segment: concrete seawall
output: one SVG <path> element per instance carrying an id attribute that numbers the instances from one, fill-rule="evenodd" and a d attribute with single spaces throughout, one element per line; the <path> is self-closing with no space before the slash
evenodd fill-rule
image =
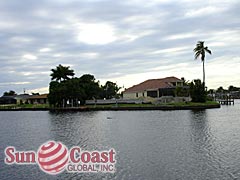
<path id="1" fill-rule="evenodd" d="M 138 111 L 145 110 L 200 110 L 205 109 L 220 108 L 220 104 L 215 104 L 213 105 L 192 106 L 168 106 L 159 106 L 141 107 L 100 107 L 76 107 L 70 108 L 72 107 L 66 108 L 25 108 L 7 109 L 0 109 L 0 111 L 64 111 L 62 112 L 67 111 L 128 111 L 135 110 L 133 111 L 140 110 Z"/>

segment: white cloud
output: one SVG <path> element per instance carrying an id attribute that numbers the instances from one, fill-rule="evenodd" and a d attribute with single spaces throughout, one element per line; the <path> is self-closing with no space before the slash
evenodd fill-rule
<path id="1" fill-rule="evenodd" d="M 208 7 L 204 7 L 199 9 L 194 9 L 190 10 L 187 12 L 186 12 L 185 16 L 188 17 L 192 17 L 205 16 L 207 15 L 220 13 L 224 11 L 226 9 L 214 6 L 206 6 Z"/>
<path id="2" fill-rule="evenodd" d="M 193 48 L 188 46 L 183 47 L 185 46 L 181 47 L 177 47 L 164 49 L 154 51 L 149 54 L 163 54 L 180 52 L 188 50 L 189 52 L 189 49 Z"/>
<path id="3" fill-rule="evenodd" d="M 78 23 L 77 26 L 78 26 L 77 39 L 79 41 L 87 44 L 96 45 L 104 45 L 112 42 L 116 40 L 117 38 L 114 33 L 114 29 L 111 25 L 102 23 L 96 23 L 92 24 L 84 23 Z"/>
<path id="4" fill-rule="evenodd" d="M 26 76 L 39 75 L 49 75 L 49 71 L 45 71 L 44 73 L 44 71 L 40 72 L 35 72 L 29 71 L 31 72 L 20 72 L 21 75 Z"/>
<path id="5" fill-rule="evenodd" d="M 49 87 L 42 87 L 38 88 L 32 89 L 27 90 L 28 93 L 38 93 L 42 94 L 49 93 Z"/>
<path id="6" fill-rule="evenodd" d="M 18 23 L 12 21 L 0 20 L 0 28 L 3 29 L 7 29 L 16 28 L 18 25 Z"/>
<path id="7" fill-rule="evenodd" d="M 164 39 L 163 37 L 163 40 L 176 40 L 190 38 L 199 36 L 199 34 L 195 33 L 183 33 L 179 34 L 176 34 L 168 36 L 167 35 Z"/>
<path id="8" fill-rule="evenodd" d="M 38 9 L 40 10 L 35 10 L 34 13 L 34 15 L 41 17 L 46 18 L 50 15 L 48 11 L 43 9 Z"/>
<path id="9" fill-rule="evenodd" d="M 29 43 L 33 41 L 33 38 L 26 37 L 16 36 L 11 38 L 10 39 L 11 43 Z"/>
<path id="10" fill-rule="evenodd" d="M 144 3 L 144 6 L 148 7 L 155 6 L 159 4 L 163 4 L 171 2 L 173 3 L 177 1 L 175 0 L 147 0 L 149 1 L 143 0 L 127 0 L 127 2 L 125 3 L 132 5 L 138 6 L 142 6 Z"/>
<path id="11" fill-rule="evenodd" d="M 62 57 L 63 55 L 64 54 L 56 53 L 58 54 L 53 54 L 53 57 Z"/>
<path id="12" fill-rule="evenodd" d="M 127 17 L 124 19 L 123 20 L 124 23 L 136 25 L 149 25 L 155 23 L 156 23 L 160 20 L 157 17 L 156 19 L 156 15 L 154 16 L 150 14 L 151 15 L 136 15 Z M 165 13 L 160 14 L 163 16 Z M 158 16 L 160 16 L 159 14 Z"/>
<path id="13" fill-rule="evenodd" d="M 40 51 L 38 52 L 50 52 L 51 50 L 51 48 L 43 48 L 38 50 Z"/>
<path id="14" fill-rule="evenodd" d="M 38 57 L 32 54 L 25 54 L 21 57 L 24 59 L 29 60 L 36 60 L 37 58 Z"/>
<path id="15" fill-rule="evenodd" d="M 147 30 L 143 31 L 143 30 L 139 32 L 134 32 L 130 33 L 126 32 L 121 32 L 117 33 L 119 34 L 118 36 L 120 41 L 129 42 L 134 41 L 145 36 L 147 36 L 152 34 L 156 31 L 152 30 Z"/>
<path id="16" fill-rule="evenodd" d="M 239 33 L 240 35 L 240 30 L 233 30 L 227 29 L 223 31 L 215 31 L 209 32 L 209 36 L 210 35 L 207 39 L 208 42 L 213 43 L 215 44 L 213 45 L 219 44 L 231 46 L 236 45 L 234 46 L 239 45 L 240 45 L 240 41 L 239 43 L 240 38 Z"/>
<path id="17" fill-rule="evenodd" d="M 29 84 L 32 82 L 6 82 L 4 83 L 0 83 L 0 86 L 4 86 L 13 85 L 20 85 Z"/>
<path id="18" fill-rule="evenodd" d="M 79 55 L 85 58 L 90 58 L 91 59 L 96 58 L 100 55 L 98 53 L 92 52 L 88 52 L 86 53 L 82 53 Z"/>

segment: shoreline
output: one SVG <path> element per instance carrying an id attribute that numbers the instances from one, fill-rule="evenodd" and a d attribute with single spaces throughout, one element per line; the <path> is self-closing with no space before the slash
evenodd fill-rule
<path id="1" fill-rule="evenodd" d="M 169 105 L 157 106 L 151 106 L 141 107 L 137 106 L 125 107 L 87 107 L 85 106 L 81 107 L 77 107 L 59 108 L 14 108 L 5 108 L 0 109 L 0 111 L 48 111 L 55 112 L 60 111 L 58 112 L 76 111 L 80 111 L 78 112 L 85 111 L 135 111 L 158 110 L 201 110 L 208 109 L 219 108 L 222 106 L 219 104 L 210 104 L 208 105 L 202 105 L 194 106 L 190 105 L 180 106 Z"/>

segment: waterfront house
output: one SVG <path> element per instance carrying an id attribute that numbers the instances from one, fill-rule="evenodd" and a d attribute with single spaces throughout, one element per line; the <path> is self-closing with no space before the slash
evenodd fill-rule
<path id="1" fill-rule="evenodd" d="M 16 104 L 16 100 L 14 96 L 4 96 L 0 97 L 0 104 Z"/>
<path id="2" fill-rule="evenodd" d="M 31 96 L 28 94 L 19 94 L 21 95 L 16 95 L 15 97 L 17 104 L 28 104 L 28 98 Z"/>
<path id="3" fill-rule="evenodd" d="M 40 95 L 33 95 L 29 97 L 28 98 L 28 103 L 31 104 L 48 104 L 48 94 L 44 94 Z"/>
<path id="4" fill-rule="evenodd" d="M 153 79 L 147 80 L 139 84 L 133 86 L 127 89 L 123 92 L 123 98 L 126 99 L 137 99 L 142 97 L 146 97 L 159 98 L 163 96 L 175 96 L 175 91 L 176 87 L 183 87 L 183 81 L 177 78 L 172 76 L 173 77 L 169 77 L 158 79 Z"/>

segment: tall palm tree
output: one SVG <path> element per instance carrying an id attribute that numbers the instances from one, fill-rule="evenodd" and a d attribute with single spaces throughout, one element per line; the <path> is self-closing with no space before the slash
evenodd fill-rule
<path id="1" fill-rule="evenodd" d="M 205 89 L 205 54 L 206 52 L 210 54 L 212 54 L 211 51 L 212 50 L 209 50 L 207 46 L 205 48 L 204 45 L 204 41 L 198 41 L 196 45 L 196 46 L 193 51 L 195 52 L 195 59 L 199 58 L 197 57 L 201 57 L 201 58 L 203 65 L 203 85 Z"/>
<path id="2" fill-rule="evenodd" d="M 75 74 L 73 70 L 71 70 L 69 66 L 62 66 L 60 63 L 59 66 L 56 67 L 56 69 L 51 69 L 52 73 L 49 75 L 52 76 L 51 80 L 61 81 L 60 82 L 63 80 L 63 81 L 66 80 L 70 79 L 69 76 L 74 76 Z"/>

